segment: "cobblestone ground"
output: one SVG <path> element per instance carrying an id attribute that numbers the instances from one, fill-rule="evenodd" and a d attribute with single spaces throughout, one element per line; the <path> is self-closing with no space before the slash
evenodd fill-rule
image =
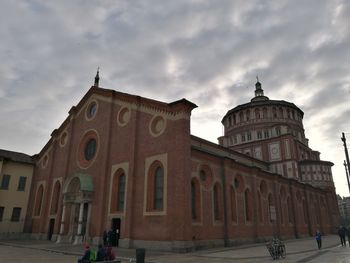
<path id="1" fill-rule="evenodd" d="M 240 263 L 281 262 L 286 263 L 350 263 L 350 247 L 340 247 L 338 236 L 327 236 L 323 238 L 323 246 L 321 250 L 318 250 L 314 238 L 308 238 L 286 241 L 287 257 L 273 262 L 266 249 L 265 244 L 252 244 L 238 247 L 220 248 L 199 251 L 184 254 L 166 253 L 154 251 L 146 251 L 146 262 L 149 263 Z M 0 262 L 38 263 L 69 263 L 76 262 L 83 250 L 82 245 L 74 246 L 70 244 L 57 244 L 46 241 L 21 240 L 23 241 L 0 241 Z M 116 257 L 124 262 L 135 262 L 135 249 L 124 249 L 116 248 Z"/>

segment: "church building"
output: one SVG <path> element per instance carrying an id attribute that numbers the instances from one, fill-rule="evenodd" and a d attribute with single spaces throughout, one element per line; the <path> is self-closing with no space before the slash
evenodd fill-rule
<path id="1" fill-rule="evenodd" d="M 113 230 L 116 246 L 131 248 L 141 247 L 183 252 L 205 247 L 226 246 L 248 242 L 262 241 L 273 236 L 284 238 L 295 238 L 312 235 L 318 229 L 327 234 L 332 232 L 339 222 L 339 214 L 331 170 L 332 163 L 320 160 L 319 153 L 309 148 L 302 124 L 303 112 L 291 102 L 269 100 L 264 96 L 261 84 L 257 81 L 255 95 L 252 101 L 229 110 L 222 120 L 225 132 L 216 144 L 190 134 L 191 112 L 198 106 L 185 99 L 167 103 L 99 87 L 98 73 L 94 84 L 76 106 L 71 107 L 68 116 L 62 124 L 52 132 L 50 139 L 37 156 L 25 228 L 33 237 L 61 242 L 83 243 L 87 242 L 96 244 L 102 240 L 103 232 Z"/>

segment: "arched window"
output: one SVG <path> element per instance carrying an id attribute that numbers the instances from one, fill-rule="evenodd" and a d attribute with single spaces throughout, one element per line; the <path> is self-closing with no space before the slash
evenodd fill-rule
<path id="1" fill-rule="evenodd" d="M 43 185 L 40 185 L 37 191 L 36 198 L 35 208 L 34 213 L 35 216 L 40 216 L 42 204 L 43 198 Z"/>
<path id="2" fill-rule="evenodd" d="M 236 199 L 236 194 L 234 189 L 232 185 L 230 188 L 231 205 L 231 218 L 233 222 L 237 222 L 237 216 Z"/>
<path id="3" fill-rule="evenodd" d="M 117 203 L 117 211 L 124 211 L 125 201 L 125 193 L 126 177 L 124 173 L 123 173 L 119 176 L 118 185 Z"/>
<path id="4" fill-rule="evenodd" d="M 200 221 L 201 214 L 201 210 L 200 191 L 200 187 L 199 183 L 197 179 L 193 178 L 191 181 L 191 212 L 192 220 L 195 221 Z"/>
<path id="5" fill-rule="evenodd" d="M 259 191 L 258 192 L 258 210 L 259 218 L 260 222 L 263 222 L 263 213 L 262 204 L 261 195 Z"/>
<path id="6" fill-rule="evenodd" d="M 156 160 L 150 166 L 147 173 L 146 188 L 145 194 L 146 208 L 146 212 L 160 212 L 166 210 L 166 171 L 164 171 L 163 165 L 160 161 Z"/>
<path id="7" fill-rule="evenodd" d="M 50 214 L 53 215 L 57 213 L 59 200 L 60 194 L 60 192 L 61 186 L 59 181 L 56 181 L 53 192 L 51 201 L 51 205 Z"/>
<path id="8" fill-rule="evenodd" d="M 303 208 L 303 212 L 304 220 L 305 224 L 307 224 L 307 220 L 308 222 L 307 217 L 307 213 L 306 202 L 304 198 L 302 204 Z"/>
<path id="9" fill-rule="evenodd" d="M 267 109 L 265 106 L 263 109 L 263 117 L 265 120 L 268 116 Z"/>
<path id="10" fill-rule="evenodd" d="M 249 121 L 250 119 L 250 110 L 247 110 L 246 113 L 246 120 Z"/>
<path id="11" fill-rule="evenodd" d="M 241 124 L 244 120 L 243 116 L 243 112 L 240 112 L 239 117 L 239 121 Z"/>
<path id="12" fill-rule="evenodd" d="M 162 210 L 163 208 L 163 187 L 164 183 L 163 182 L 164 178 L 164 174 L 163 169 L 160 165 L 156 170 L 155 172 L 154 179 L 154 189 L 153 208 L 156 210 Z"/>
<path id="13" fill-rule="evenodd" d="M 284 115 L 283 117 L 283 108 L 280 107 L 279 110 L 279 118 L 283 119 Z"/>
<path id="14" fill-rule="evenodd" d="M 245 208 L 245 215 L 246 221 L 251 221 L 252 219 L 251 208 L 250 197 L 250 193 L 249 189 L 246 189 L 244 194 Z"/>
<path id="15" fill-rule="evenodd" d="M 214 186 L 213 191 L 213 197 L 214 215 L 214 219 L 217 220 L 221 220 L 221 189 L 218 183 L 217 182 Z"/>
<path id="16" fill-rule="evenodd" d="M 274 107 L 272 108 L 273 118 L 277 118 L 277 111 L 276 107 Z"/>
<path id="17" fill-rule="evenodd" d="M 291 199 L 289 196 L 287 199 L 288 215 L 289 223 L 293 223 L 293 219 L 292 210 L 293 212 L 292 208 Z"/>
<path id="18" fill-rule="evenodd" d="M 112 186 L 112 192 L 111 197 L 112 195 L 111 201 L 110 212 L 113 213 L 118 212 L 122 212 L 124 211 L 125 203 L 126 180 L 126 176 L 124 170 L 120 168 L 115 173 L 113 177 Z"/>
<path id="19" fill-rule="evenodd" d="M 255 116 L 256 119 L 260 119 L 260 110 L 261 109 L 257 108 L 254 110 Z"/>
<path id="20" fill-rule="evenodd" d="M 269 218 L 270 222 L 271 222 L 275 221 L 276 217 L 276 212 L 275 207 L 273 201 L 272 194 L 269 194 L 268 199 L 268 204 L 269 214 Z"/>

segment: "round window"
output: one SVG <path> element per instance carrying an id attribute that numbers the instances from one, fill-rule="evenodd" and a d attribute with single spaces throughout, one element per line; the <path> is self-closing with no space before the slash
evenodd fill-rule
<path id="1" fill-rule="evenodd" d="M 97 109 L 97 104 L 96 102 L 92 102 L 91 104 L 90 102 L 90 106 L 89 104 L 86 114 L 87 112 L 87 117 L 90 119 L 94 117 L 96 115 Z"/>
<path id="2" fill-rule="evenodd" d="M 84 156 L 87 161 L 91 160 L 94 156 L 96 152 L 96 140 L 92 138 L 93 139 L 91 139 L 86 143 L 84 152 Z"/>

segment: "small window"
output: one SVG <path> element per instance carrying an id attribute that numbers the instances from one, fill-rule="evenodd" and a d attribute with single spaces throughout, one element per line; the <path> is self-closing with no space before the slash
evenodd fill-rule
<path id="1" fill-rule="evenodd" d="M 4 190 L 8 189 L 10 180 L 10 175 L 4 174 L 2 180 L 0 189 L 4 189 Z"/>
<path id="2" fill-rule="evenodd" d="M 237 144 L 237 136 L 235 135 L 233 136 L 234 144 Z"/>
<path id="3" fill-rule="evenodd" d="M 87 113 L 89 119 L 90 118 L 91 118 L 95 116 L 97 111 L 97 104 L 94 102 L 92 102 L 89 106 Z"/>
<path id="4" fill-rule="evenodd" d="M 260 131 L 257 132 L 257 137 L 258 139 L 262 139 L 262 132 Z"/>
<path id="5" fill-rule="evenodd" d="M 94 139 L 90 139 L 87 143 L 85 147 L 85 151 L 84 152 L 85 158 L 88 162 L 90 160 L 94 157 L 96 150 L 96 140 Z"/>
<path id="6" fill-rule="evenodd" d="M 21 176 L 20 176 L 19 180 L 18 187 L 17 191 L 25 191 L 26 181 L 27 177 Z"/>
<path id="7" fill-rule="evenodd" d="M 266 130 L 264 132 L 264 138 L 269 138 L 269 132 L 270 131 Z"/>
<path id="8" fill-rule="evenodd" d="M 244 134 L 242 134 L 241 137 L 242 142 L 245 142 L 246 140 L 246 138 Z"/>
<path id="9" fill-rule="evenodd" d="M 251 137 L 251 133 L 249 133 L 251 132 L 247 133 L 247 138 L 249 142 L 252 138 Z"/>
<path id="10" fill-rule="evenodd" d="M 0 222 L 3 221 L 3 216 L 5 207 L 4 209 L 4 207 L 0 207 Z"/>
<path id="11" fill-rule="evenodd" d="M 276 134 L 277 136 L 281 135 L 281 131 L 280 127 L 276 127 L 275 130 L 276 130 Z"/>
<path id="12" fill-rule="evenodd" d="M 21 208 L 17 207 L 14 207 L 13 210 L 11 218 L 12 223 L 13 222 L 19 222 L 20 220 Z"/>

